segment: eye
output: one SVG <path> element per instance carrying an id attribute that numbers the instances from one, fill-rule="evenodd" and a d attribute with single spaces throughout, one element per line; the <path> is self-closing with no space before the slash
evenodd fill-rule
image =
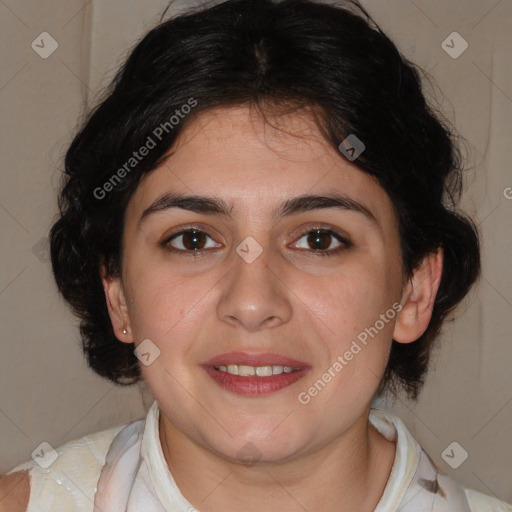
<path id="1" fill-rule="evenodd" d="M 327 256 L 340 252 L 345 249 L 349 248 L 351 244 L 347 239 L 340 234 L 330 229 L 318 228 L 311 229 L 302 234 L 299 240 L 305 239 L 306 247 L 300 247 L 297 242 L 295 246 L 301 249 L 309 250 L 318 255 Z"/>
<path id="2" fill-rule="evenodd" d="M 164 247 L 169 247 L 171 251 L 178 252 L 190 252 L 194 253 L 208 249 L 220 247 L 220 244 L 207 245 L 208 239 L 213 240 L 206 232 L 198 229 L 186 229 L 174 234 L 163 242 Z"/>

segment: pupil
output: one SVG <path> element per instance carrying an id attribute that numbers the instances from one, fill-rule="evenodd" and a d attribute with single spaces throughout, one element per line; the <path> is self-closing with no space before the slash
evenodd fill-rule
<path id="1" fill-rule="evenodd" d="M 320 247 L 315 247 L 315 249 L 326 249 L 329 247 L 330 243 L 330 235 L 327 233 L 320 231 L 316 231 L 315 233 L 311 233 L 308 238 L 308 243 L 310 243 L 320 245 Z M 325 243 L 322 244 L 322 238 Z"/>
<path id="2" fill-rule="evenodd" d="M 202 247 L 201 240 L 204 242 L 204 234 L 200 232 L 195 231 L 193 232 L 188 232 L 183 235 L 183 244 L 187 249 L 192 250 L 198 250 Z M 196 247 L 195 244 L 201 245 L 201 247 Z"/>

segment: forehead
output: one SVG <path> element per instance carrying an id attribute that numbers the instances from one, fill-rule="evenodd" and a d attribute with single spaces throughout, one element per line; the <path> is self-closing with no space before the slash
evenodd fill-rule
<path id="1" fill-rule="evenodd" d="M 272 162 L 272 168 L 279 160 L 283 160 L 280 167 L 285 168 L 284 161 L 297 164 L 313 162 L 319 159 L 323 162 L 341 160 L 340 154 L 331 147 L 320 133 L 310 109 L 279 113 L 274 110 L 259 111 L 253 104 L 248 106 L 220 107 L 203 112 L 179 135 L 172 152 L 180 152 L 187 146 L 199 159 L 206 153 L 213 153 L 229 160 L 248 162 L 251 158 L 257 166 L 259 158 L 264 160 L 259 163 L 260 172 L 265 172 L 264 162 Z"/>
<path id="2" fill-rule="evenodd" d="M 191 195 L 203 195 L 222 198 L 232 206 L 234 214 L 249 210 L 263 214 L 265 208 L 274 211 L 277 204 L 289 198 L 304 194 L 341 193 L 367 206 L 380 223 L 394 220 L 391 202 L 387 194 L 373 177 L 358 168 L 346 159 L 323 138 L 316 125 L 313 116 L 303 111 L 278 115 L 265 115 L 265 120 L 255 108 L 241 106 L 228 108 L 220 108 L 200 113 L 182 132 L 173 147 L 167 160 L 142 180 L 128 207 L 134 214 L 142 212 L 147 206 L 161 195 L 169 191 Z"/>

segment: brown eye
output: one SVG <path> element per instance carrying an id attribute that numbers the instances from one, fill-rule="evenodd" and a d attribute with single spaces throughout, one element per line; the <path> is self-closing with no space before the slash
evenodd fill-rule
<path id="1" fill-rule="evenodd" d="M 316 255 L 330 255 L 338 253 L 352 246 L 351 243 L 345 238 L 336 232 L 329 229 L 312 229 L 302 234 L 299 240 L 295 245 L 297 247 L 313 253 Z M 301 245 L 300 240 L 305 239 L 306 245 L 307 246 Z"/>
<path id="2" fill-rule="evenodd" d="M 328 249 L 331 244 L 332 239 L 332 235 L 327 232 L 318 230 L 316 231 L 311 231 L 307 237 L 307 241 L 311 248 L 315 250 L 324 250 Z"/>
<path id="3" fill-rule="evenodd" d="M 207 246 L 208 239 L 212 240 L 210 236 L 203 231 L 194 229 L 188 229 L 175 234 L 166 241 L 164 245 L 170 245 L 174 251 L 190 252 L 201 251 L 205 249 L 219 247 L 219 245 Z"/>

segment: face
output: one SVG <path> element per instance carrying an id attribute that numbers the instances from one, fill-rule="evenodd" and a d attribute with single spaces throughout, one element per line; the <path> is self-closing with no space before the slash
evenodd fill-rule
<path id="1" fill-rule="evenodd" d="M 138 346 L 146 339 L 153 354 L 160 353 L 149 365 L 141 364 L 144 379 L 162 411 L 163 421 L 188 439 L 228 459 L 241 459 L 250 445 L 264 461 L 285 461 L 326 445 L 365 417 L 386 365 L 396 322 L 396 307 L 403 299 L 403 275 L 397 223 L 390 198 L 372 177 L 358 169 L 323 140 L 310 117 L 296 114 L 273 119 L 272 127 L 246 106 L 203 113 L 184 131 L 167 162 L 145 177 L 128 204 L 125 221 L 122 281 L 104 281 L 110 300 L 111 316 L 120 340 Z M 169 194 L 207 198 L 211 201 L 184 201 L 179 204 L 161 198 Z M 297 201 L 301 196 L 338 197 L 338 201 L 322 199 Z M 123 326 L 129 328 L 128 336 L 121 333 Z"/>

